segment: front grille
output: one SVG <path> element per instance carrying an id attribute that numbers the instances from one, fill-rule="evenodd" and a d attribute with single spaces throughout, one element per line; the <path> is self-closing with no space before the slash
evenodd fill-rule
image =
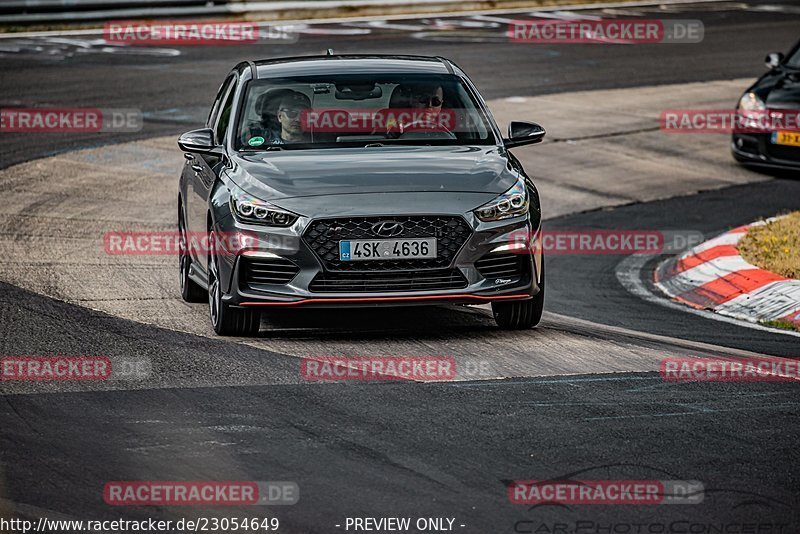
<path id="1" fill-rule="evenodd" d="M 322 262 L 327 271 L 358 271 L 362 272 L 379 271 L 394 271 L 441 268 L 450 266 L 454 258 L 471 234 L 471 230 L 464 219 L 458 216 L 398 216 L 396 217 L 369 217 L 324 219 L 313 221 L 302 237 L 305 242 Z M 393 221 L 403 224 L 403 231 L 392 239 L 435 237 L 437 241 L 437 259 L 376 260 L 372 261 L 339 261 L 339 240 L 374 239 L 386 239 L 373 234 L 372 225 L 383 221 Z"/>
<path id="2" fill-rule="evenodd" d="M 507 253 L 503 254 L 491 254 L 483 257 L 475 263 L 476 268 L 484 278 L 511 277 L 521 276 L 527 272 L 528 259 L 529 255 L 520 254 Z"/>
<path id="3" fill-rule="evenodd" d="M 309 287 L 312 292 L 349 292 L 358 293 L 363 292 L 426 291 L 460 289 L 467 287 L 467 281 L 461 272 L 457 269 L 441 269 L 437 270 L 398 272 L 334 272 L 320 273 L 314 278 Z"/>
<path id="4" fill-rule="evenodd" d="M 299 267 L 287 259 L 281 258 L 246 258 L 241 258 L 241 280 L 245 286 L 266 284 L 279 285 L 283 285 L 287 284 L 296 276 L 299 271 Z"/>

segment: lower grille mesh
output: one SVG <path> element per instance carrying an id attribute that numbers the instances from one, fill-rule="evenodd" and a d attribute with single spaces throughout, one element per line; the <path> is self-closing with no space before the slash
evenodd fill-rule
<path id="1" fill-rule="evenodd" d="M 475 265 L 477 269 L 485 278 L 508 277 L 520 276 L 525 274 L 527 262 L 529 255 L 508 253 L 506 254 L 492 254 L 485 256 L 477 261 Z"/>
<path id="2" fill-rule="evenodd" d="M 338 273 L 330 272 L 318 274 L 310 284 L 309 289 L 314 292 L 348 292 L 357 293 L 361 292 L 424 291 L 459 289 L 467 287 L 467 281 L 461 272 L 456 269 L 395 272 L 378 272 Z"/>
<path id="3" fill-rule="evenodd" d="M 778 145 L 767 143 L 767 153 L 772 157 L 788 160 L 792 160 L 800 162 L 800 147 L 787 146 L 783 145 Z"/>
<path id="4" fill-rule="evenodd" d="M 268 284 L 275 285 L 284 285 L 289 283 L 298 273 L 299 269 L 295 264 L 288 260 L 281 258 L 242 258 L 241 278 L 245 286 Z"/>

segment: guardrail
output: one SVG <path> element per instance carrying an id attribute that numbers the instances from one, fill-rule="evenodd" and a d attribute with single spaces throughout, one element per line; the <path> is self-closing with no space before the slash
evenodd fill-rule
<path id="1" fill-rule="evenodd" d="M 99 22 L 113 20 L 150 19 L 167 18 L 244 17 L 253 20 L 303 20 L 311 18 L 376 15 L 403 15 L 411 13 L 449 13 L 472 10 L 551 7 L 561 5 L 604 3 L 610 0 L 0 0 L 0 26 L 17 31 L 22 27 L 50 25 L 77 25 L 97 27 Z M 660 0 L 661 3 L 706 2 L 719 0 Z"/>
<path id="2" fill-rule="evenodd" d="M 110 9 L 175 6 L 218 4 L 226 4 L 228 0 L 219 0 L 210 2 L 206 0 L 3 0 L 0 4 L 0 14 L 26 14 L 46 12 L 56 12 L 79 11 L 102 9 Z"/>
<path id="3" fill-rule="evenodd" d="M 241 15 L 253 13 L 268 13 L 289 12 L 302 14 L 316 10 L 324 11 L 385 8 L 389 10 L 398 6 L 414 6 L 419 7 L 434 4 L 456 5 L 464 0 L 0 0 L 0 25 L 19 25 L 57 23 L 83 23 L 107 20 L 170 17 L 192 17 Z M 502 3 L 510 0 L 476 0 Z"/>

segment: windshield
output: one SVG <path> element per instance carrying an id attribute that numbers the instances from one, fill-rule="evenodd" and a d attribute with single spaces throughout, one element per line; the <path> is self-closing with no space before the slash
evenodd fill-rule
<path id="1" fill-rule="evenodd" d="M 800 69 L 800 45 L 794 49 L 794 50 L 785 61 L 784 65 L 794 69 Z"/>
<path id="2" fill-rule="evenodd" d="M 407 74 L 349 75 L 286 78 L 251 81 L 247 87 L 235 137 L 235 149 L 240 150 L 264 150 L 270 148 L 316 148 L 376 144 L 410 144 L 457 145 L 495 144 L 495 138 L 487 116 L 458 77 L 453 75 Z"/>

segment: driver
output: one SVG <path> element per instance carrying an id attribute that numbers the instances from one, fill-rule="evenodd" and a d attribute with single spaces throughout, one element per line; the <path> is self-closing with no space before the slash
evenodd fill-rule
<path id="1" fill-rule="evenodd" d="M 434 139 L 455 139 L 456 137 L 451 131 L 455 126 L 452 110 L 443 111 L 444 95 L 443 87 L 437 83 L 430 84 L 419 84 L 411 86 L 409 93 L 409 111 L 411 116 L 410 120 L 404 120 L 399 124 L 398 132 L 400 137 Z"/>
<path id="2" fill-rule="evenodd" d="M 429 85 L 417 85 L 411 87 L 410 96 L 410 107 L 413 112 L 413 125 L 417 127 L 421 126 L 427 128 L 443 131 L 449 131 L 445 124 L 440 124 L 444 118 L 441 114 L 444 101 L 444 95 L 442 86 L 437 84 Z"/>
<path id="3" fill-rule="evenodd" d="M 303 113 L 311 108 L 311 100 L 304 94 L 297 91 L 288 91 L 281 96 L 277 106 L 276 116 L 278 128 L 263 128 L 262 132 L 250 132 L 251 135 L 257 135 L 269 145 L 281 145 L 289 143 L 306 143 L 311 142 L 310 134 L 303 129 L 301 120 Z"/>

